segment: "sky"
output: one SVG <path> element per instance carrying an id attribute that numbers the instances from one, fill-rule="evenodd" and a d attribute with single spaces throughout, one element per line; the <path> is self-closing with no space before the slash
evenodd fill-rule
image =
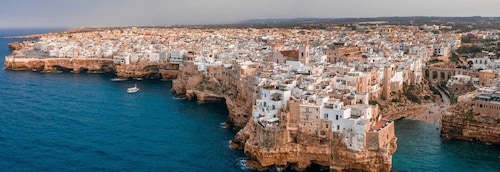
<path id="1" fill-rule="evenodd" d="M 323 18 L 349 18 L 372 17 L 417 16 L 500 16 L 500 0 L 361 0 L 1 0 L 0 7 L 0 28 L 34 28 L 38 27 L 47 28 L 63 27 L 67 28 L 76 27 L 119 26 L 141 26 L 208 24 L 226 24 L 251 19 L 290 18 L 302 18 L 306 17 Z"/>

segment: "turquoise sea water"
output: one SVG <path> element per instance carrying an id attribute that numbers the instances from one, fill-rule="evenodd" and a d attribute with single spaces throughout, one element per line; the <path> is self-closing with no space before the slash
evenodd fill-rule
<path id="1" fill-rule="evenodd" d="M 35 72 L 10 71 L 0 70 L 0 171 L 243 171 L 240 163 L 244 156 L 240 151 L 231 150 L 227 145 L 236 133 L 221 126 L 228 116 L 224 103 L 215 103 L 201 104 L 173 98 L 170 91 L 171 82 L 149 81 L 141 81 L 111 82 L 112 75 L 92 74 L 43 74 Z M 436 125 L 410 120 L 401 120 L 396 122 L 396 133 L 398 137 L 398 150 L 393 157 L 394 171 L 500 171 L 500 147 L 453 141 L 442 141 L 439 137 L 439 131 Z M 0 30 L 0 37 L 11 35 L 21 35 L 36 32 L 45 32 L 49 30 Z M 7 44 L 17 40 L 0 38 L 0 59 L 3 63 L 4 56 L 10 54 Z M 136 94 L 127 94 L 126 89 L 136 83 L 142 89 Z"/>

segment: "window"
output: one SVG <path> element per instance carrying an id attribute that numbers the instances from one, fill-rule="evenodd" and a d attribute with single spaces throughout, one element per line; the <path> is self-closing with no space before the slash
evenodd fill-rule
<path id="1" fill-rule="evenodd" d="M 305 120 L 309 120 L 309 115 L 305 115 Z"/>
<path id="2" fill-rule="evenodd" d="M 340 126 L 338 124 L 337 126 L 337 130 L 340 130 Z"/>
<path id="3" fill-rule="evenodd" d="M 330 125 L 326 124 L 326 128 L 330 127 L 328 126 Z"/>
<path id="4" fill-rule="evenodd" d="M 328 119 L 328 114 L 326 112 L 324 115 L 324 119 Z"/>
<path id="5" fill-rule="evenodd" d="M 336 120 L 340 119 L 339 118 L 339 115 L 336 115 Z"/>

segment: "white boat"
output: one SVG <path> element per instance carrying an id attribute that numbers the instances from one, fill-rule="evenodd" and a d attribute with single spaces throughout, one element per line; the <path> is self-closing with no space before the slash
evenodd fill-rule
<path id="1" fill-rule="evenodd" d="M 144 79 L 141 77 L 135 79 L 138 81 L 142 81 Z"/>
<path id="2" fill-rule="evenodd" d="M 127 93 L 131 94 L 134 93 L 138 92 L 139 90 L 139 89 L 135 83 L 135 86 L 127 89 Z"/>
<path id="3" fill-rule="evenodd" d="M 111 81 L 116 82 L 121 81 L 125 81 L 129 79 L 124 78 L 112 78 Z"/>

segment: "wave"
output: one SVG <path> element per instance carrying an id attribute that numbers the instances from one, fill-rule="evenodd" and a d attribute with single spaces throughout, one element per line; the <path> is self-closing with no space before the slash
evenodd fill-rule
<path id="1" fill-rule="evenodd" d="M 236 164 L 239 168 L 240 169 L 244 171 L 252 171 L 256 169 L 253 168 L 248 166 L 246 162 L 247 162 L 248 159 L 246 157 L 242 157 L 237 159 L 237 163 Z"/>

